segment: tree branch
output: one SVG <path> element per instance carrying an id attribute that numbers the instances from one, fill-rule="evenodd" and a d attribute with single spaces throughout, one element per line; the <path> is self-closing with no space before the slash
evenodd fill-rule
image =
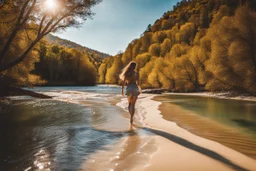
<path id="1" fill-rule="evenodd" d="M 27 0 L 24 4 L 22 8 L 17 21 L 12 32 L 9 37 L 9 38 L 3 48 L 0 52 L 0 64 L 1 64 L 4 57 L 9 49 L 10 46 L 17 33 L 20 28 L 20 22 L 24 14 L 25 10 L 25 9 L 27 6 L 30 0 Z"/>
<path id="2" fill-rule="evenodd" d="M 34 0 L 31 6 L 23 18 L 24 18 L 24 19 L 21 24 L 22 27 L 27 21 L 29 17 L 29 16 L 31 13 L 36 3 L 36 0 Z"/>
<path id="3" fill-rule="evenodd" d="M 33 39 L 30 39 L 29 34 L 27 32 L 28 29 L 26 27 L 24 30 L 27 36 L 28 40 L 32 41 L 31 40 Z"/>
<path id="4" fill-rule="evenodd" d="M 4 71 L 18 64 L 24 60 L 24 59 L 27 55 L 32 49 L 35 45 L 42 37 L 37 37 L 29 46 L 23 54 L 19 57 L 13 61 L 5 65 L 0 66 L 0 72 Z"/>
<path id="5" fill-rule="evenodd" d="M 43 23 L 46 17 L 46 15 L 44 15 L 40 23 L 37 35 L 38 37 L 40 33 L 43 25 Z"/>

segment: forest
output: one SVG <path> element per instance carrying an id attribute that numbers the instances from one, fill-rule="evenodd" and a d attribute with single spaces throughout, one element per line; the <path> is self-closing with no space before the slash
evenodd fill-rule
<path id="1" fill-rule="evenodd" d="M 143 88 L 162 88 L 176 92 L 205 91 L 225 91 L 229 90 L 256 95 L 256 11 L 256 0 L 182 0 L 175 5 L 172 10 L 167 12 L 151 26 L 150 24 L 140 38 L 134 40 L 129 44 L 124 52 L 103 60 L 98 70 L 99 76 L 98 83 L 117 84 L 121 84 L 118 76 L 122 68 L 132 60 L 136 61 L 138 65 L 138 70 Z"/>
<path id="2" fill-rule="evenodd" d="M 93 15 L 91 8 L 101 2 L 101 0 L 79 1 L 71 1 L 63 3 L 65 1 L 59 1 L 58 8 L 52 9 L 46 6 L 47 1 L 29 0 L 5 0 L 0 2 L 0 84 L 0 95 L 5 93 L 9 86 L 19 87 L 24 86 L 49 85 L 95 85 L 97 80 L 97 68 L 100 64 L 100 61 L 109 55 L 84 47 L 79 46 L 74 43 L 51 36 L 51 33 L 62 31 L 69 27 L 79 27 L 82 22 Z M 49 40 L 51 38 L 56 40 Z"/>
<path id="3" fill-rule="evenodd" d="M 39 60 L 35 63 L 35 67 L 32 73 L 39 75 L 42 79 L 47 81 L 47 85 L 95 85 L 97 77 L 97 71 L 96 67 L 99 61 L 95 61 L 91 56 L 91 54 L 86 51 L 81 51 L 75 48 L 68 48 L 61 46 L 49 44 L 43 44 L 43 43 L 39 45 L 38 51 L 39 55 Z"/>

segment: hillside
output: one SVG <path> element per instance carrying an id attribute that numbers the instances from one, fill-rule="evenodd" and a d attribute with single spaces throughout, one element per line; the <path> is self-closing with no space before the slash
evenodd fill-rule
<path id="1" fill-rule="evenodd" d="M 74 48 L 80 50 L 80 51 L 85 52 L 85 51 L 89 53 L 89 56 L 91 56 L 97 61 L 102 61 L 104 59 L 109 57 L 111 55 L 109 55 L 105 53 L 100 52 L 96 50 L 91 49 L 87 47 L 82 46 L 74 42 L 64 39 L 60 38 L 57 36 L 51 35 L 53 34 L 48 34 L 46 37 L 46 39 L 49 43 L 54 44 L 61 46 L 63 46 L 69 48 Z"/>
<path id="2" fill-rule="evenodd" d="M 169 90 L 182 92 L 187 91 L 199 91 L 203 90 L 212 91 L 221 91 L 232 90 L 252 94 L 256 94 L 256 51 L 255 47 L 256 41 L 256 26 L 254 21 L 256 21 L 256 0 L 182 0 L 175 5 L 172 10 L 168 11 L 152 25 L 150 24 L 140 38 L 133 40 L 127 47 L 123 54 L 104 59 L 99 68 L 99 82 L 113 84 L 120 83 L 118 76 L 119 71 L 132 60 L 137 61 L 142 87 L 147 88 L 164 88 Z"/>

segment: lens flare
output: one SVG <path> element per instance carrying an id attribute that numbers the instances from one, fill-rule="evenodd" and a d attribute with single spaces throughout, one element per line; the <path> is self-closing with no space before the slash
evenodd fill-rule
<path id="1" fill-rule="evenodd" d="M 45 2 L 46 7 L 50 10 L 52 10 L 56 8 L 56 1 L 54 0 L 46 0 L 46 4 Z"/>

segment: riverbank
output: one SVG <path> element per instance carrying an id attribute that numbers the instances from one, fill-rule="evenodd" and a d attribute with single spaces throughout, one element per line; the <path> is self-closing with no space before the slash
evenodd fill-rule
<path id="1" fill-rule="evenodd" d="M 238 126 L 239 123 L 247 124 L 247 126 L 251 126 L 250 125 L 249 121 L 242 119 L 243 117 L 231 120 L 231 123 L 235 123 L 235 125 L 230 125 L 224 122 L 225 121 L 221 122 L 215 119 L 212 113 L 216 113 L 220 114 L 220 110 L 229 111 L 229 113 L 225 113 L 222 117 L 225 118 L 225 115 L 228 115 L 235 111 L 229 108 L 233 103 L 235 107 L 236 102 L 228 103 L 224 109 L 217 109 L 218 107 L 215 100 L 210 98 L 197 98 L 197 102 L 190 102 L 191 98 L 187 98 L 183 98 L 179 96 L 179 100 L 194 107 L 198 104 L 196 111 L 202 110 L 201 106 L 205 107 L 202 109 L 209 109 L 201 111 L 208 114 L 201 115 L 192 110 L 187 109 L 175 103 L 177 100 L 177 96 L 162 96 L 156 96 L 152 99 L 157 101 L 162 102 L 159 106 L 159 110 L 163 119 L 168 120 L 166 121 L 175 122 L 179 126 L 187 130 L 192 133 L 204 138 L 218 142 L 226 146 L 242 153 L 252 158 L 256 159 L 256 150 L 255 148 L 256 144 L 256 140 L 253 132 L 248 133 L 252 127 L 242 128 Z M 205 112 L 210 110 L 212 106 L 216 108 L 211 112 Z M 219 103 L 225 103 L 224 99 Z M 247 115 L 244 113 L 243 115 L 245 119 Z M 252 103 L 245 103 L 248 105 L 252 105 Z M 205 103 L 202 104 L 202 99 Z M 188 99 L 186 103 L 185 99 Z M 180 104 L 184 104 L 181 101 Z M 236 123 L 238 127 L 235 127 Z M 251 125 L 253 122 L 251 120 Z"/>
<path id="2" fill-rule="evenodd" d="M 143 127 L 148 130 L 158 135 L 156 141 L 158 149 L 151 157 L 148 165 L 133 170 L 145 170 L 149 171 L 158 170 L 185 170 L 247 170 L 256 170 L 256 162 L 253 158 L 248 157 L 241 153 L 216 142 L 197 136 L 178 126 L 176 123 L 168 121 L 162 118 L 161 113 L 158 108 L 161 103 L 153 100 L 152 101 L 153 95 L 143 95 L 138 99 L 137 108 L 136 119 L 138 123 L 142 122 Z M 125 99 L 117 105 L 123 108 L 127 105 Z M 170 108 L 168 111 L 170 112 Z"/>
<path id="3" fill-rule="evenodd" d="M 127 110 L 127 99 L 120 96 L 121 88 L 114 86 L 106 86 L 102 85 L 97 87 L 64 87 L 40 88 L 38 87 L 32 90 L 54 98 L 47 100 L 22 97 L 10 97 L 16 103 L 8 109 L 2 117 L 10 118 L 8 123 L 6 118 L 1 120 L 5 126 L 3 130 L 8 130 L 8 135 L 2 138 L 6 144 L 3 153 L 3 161 L 8 161 L 5 163 L 0 163 L 0 170 L 9 170 L 3 168 L 11 168 L 19 166 L 24 170 L 31 167 L 37 169 L 37 165 L 33 164 L 36 159 L 34 159 L 37 154 L 41 155 L 41 151 L 49 152 L 47 162 L 51 163 L 52 170 L 60 170 L 64 169 L 75 170 L 118 170 L 153 171 L 157 170 L 166 171 L 173 170 L 190 171 L 207 170 L 213 171 L 218 170 L 222 171 L 235 170 L 256 170 L 255 160 L 214 141 L 208 140 L 197 135 L 195 135 L 180 127 L 175 123 L 162 118 L 161 111 L 158 110 L 162 103 L 151 99 L 155 96 L 148 94 L 143 94 L 139 96 L 136 106 L 135 122 L 131 127 L 129 121 L 129 114 Z M 173 110 L 168 107 L 166 112 L 173 112 L 179 114 L 184 111 Z M 16 144 L 20 144 L 24 147 L 16 149 Z M 30 142 L 31 136 L 38 137 Z M 29 150 L 30 146 L 34 146 L 35 150 Z M 15 147 L 15 152 L 13 152 L 13 147 Z M 186 122 L 190 120 L 183 119 Z M 31 133 L 27 134 L 29 130 Z"/>
<path id="4" fill-rule="evenodd" d="M 255 101 L 256 101 L 256 96 L 252 96 L 243 94 L 240 94 L 232 92 L 202 92 L 186 93 L 173 93 L 167 92 L 163 94 L 176 95 L 193 96 L 209 97 L 223 99 L 238 100 Z"/>

